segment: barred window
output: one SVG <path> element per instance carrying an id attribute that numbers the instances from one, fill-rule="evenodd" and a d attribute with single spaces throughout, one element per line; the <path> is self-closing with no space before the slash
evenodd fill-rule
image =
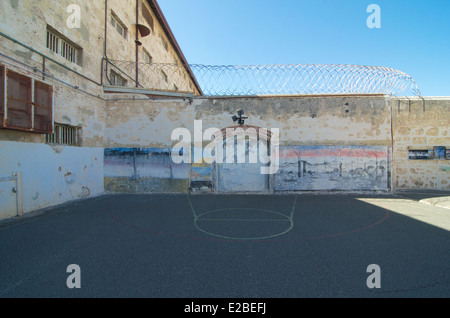
<path id="1" fill-rule="evenodd" d="M 119 19 L 115 14 L 115 13 L 111 11 L 111 23 L 112 25 L 122 37 L 126 39 L 127 37 L 128 30 L 126 27 Z"/>
<path id="2" fill-rule="evenodd" d="M 61 56 L 74 63 L 77 63 L 77 51 L 75 47 L 63 40 L 61 40 Z"/>
<path id="3" fill-rule="evenodd" d="M 59 53 L 59 37 L 52 33 L 51 31 L 47 30 L 47 42 L 46 47 L 56 53 Z"/>
<path id="4" fill-rule="evenodd" d="M 81 49 L 75 44 L 54 30 L 47 26 L 47 38 L 46 47 L 69 61 L 74 63 L 80 65 L 81 59 Z"/>
<path id="5" fill-rule="evenodd" d="M 63 124 L 55 123 L 53 133 L 46 135 L 46 143 L 51 144 L 70 145 L 75 146 L 79 146 L 79 127 L 67 125 Z"/>
<path id="6" fill-rule="evenodd" d="M 111 85 L 116 86 L 127 86 L 127 80 L 123 77 L 114 71 L 111 71 L 110 74 L 110 79 Z"/>

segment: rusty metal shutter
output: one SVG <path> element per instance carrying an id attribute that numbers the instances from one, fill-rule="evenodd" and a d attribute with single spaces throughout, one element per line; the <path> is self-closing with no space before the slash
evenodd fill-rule
<path id="1" fill-rule="evenodd" d="M 52 86 L 35 80 L 34 85 L 34 130 L 39 132 L 50 133 L 52 132 L 52 115 L 53 93 Z"/>
<path id="2" fill-rule="evenodd" d="M 32 129 L 32 79 L 28 77 L 12 71 L 8 70 L 7 73 L 7 127 L 11 128 Z"/>
<path id="3" fill-rule="evenodd" d="M 0 65 L 0 127 L 4 127 L 5 121 L 4 114 L 5 116 L 5 67 L 2 65 Z"/>

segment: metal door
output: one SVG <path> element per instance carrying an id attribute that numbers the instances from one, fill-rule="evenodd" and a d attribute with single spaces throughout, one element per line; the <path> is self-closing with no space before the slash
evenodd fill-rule
<path id="1" fill-rule="evenodd" d="M 259 155 L 260 151 L 266 151 L 261 141 L 254 142 L 250 142 L 249 139 L 245 139 L 245 160 L 239 160 L 239 154 L 237 150 L 237 139 L 227 139 L 223 145 L 223 163 L 216 163 L 216 188 L 218 192 L 265 192 L 269 191 L 269 175 L 261 173 L 261 167 L 268 166 L 259 160 Z M 234 141 L 234 154 L 228 154 L 229 158 L 235 157 L 230 164 L 231 159 L 227 161 L 227 150 L 226 143 L 233 142 Z M 250 158 L 257 158 L 256 163 L 255 160 L 250 160 Z"/>

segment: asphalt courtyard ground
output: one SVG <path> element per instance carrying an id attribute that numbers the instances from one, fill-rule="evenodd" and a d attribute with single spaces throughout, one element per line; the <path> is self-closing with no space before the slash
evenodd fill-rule
<path id="1" fill-rule="evenodd" d="M 354 298 L 394 298 L 399 297 L 450 298 L 450 193 L 417 191 L 391 194 L 357 193 L 350 194 L 336 193 L 257 195 L 192 195 L 178 194 L 106 195 L 55 207 L 0 222 L 0 298 L 82 298 L 277 298 Z M 67 270 L 70 264 L 77 264 L 79 288 L 68 288 L 67 281 L 72 272 Z M 369 265 L 378 265 L 376 271 Z"/>

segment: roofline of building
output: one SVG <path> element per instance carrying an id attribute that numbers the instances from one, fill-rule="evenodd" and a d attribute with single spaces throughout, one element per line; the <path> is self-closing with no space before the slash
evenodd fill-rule
<path id="1" fill-rule="evenodd" d="M 156 16 L 159 22 L 176 52 L 176 53 L 181 60 L 184 67 L 186 68 L 200 95 L 203 95 L 201 88 L 197 81 L 195 76 L 192 71 L 173 33 L 159 5 L 156 0 L 146 0 Z"/>

